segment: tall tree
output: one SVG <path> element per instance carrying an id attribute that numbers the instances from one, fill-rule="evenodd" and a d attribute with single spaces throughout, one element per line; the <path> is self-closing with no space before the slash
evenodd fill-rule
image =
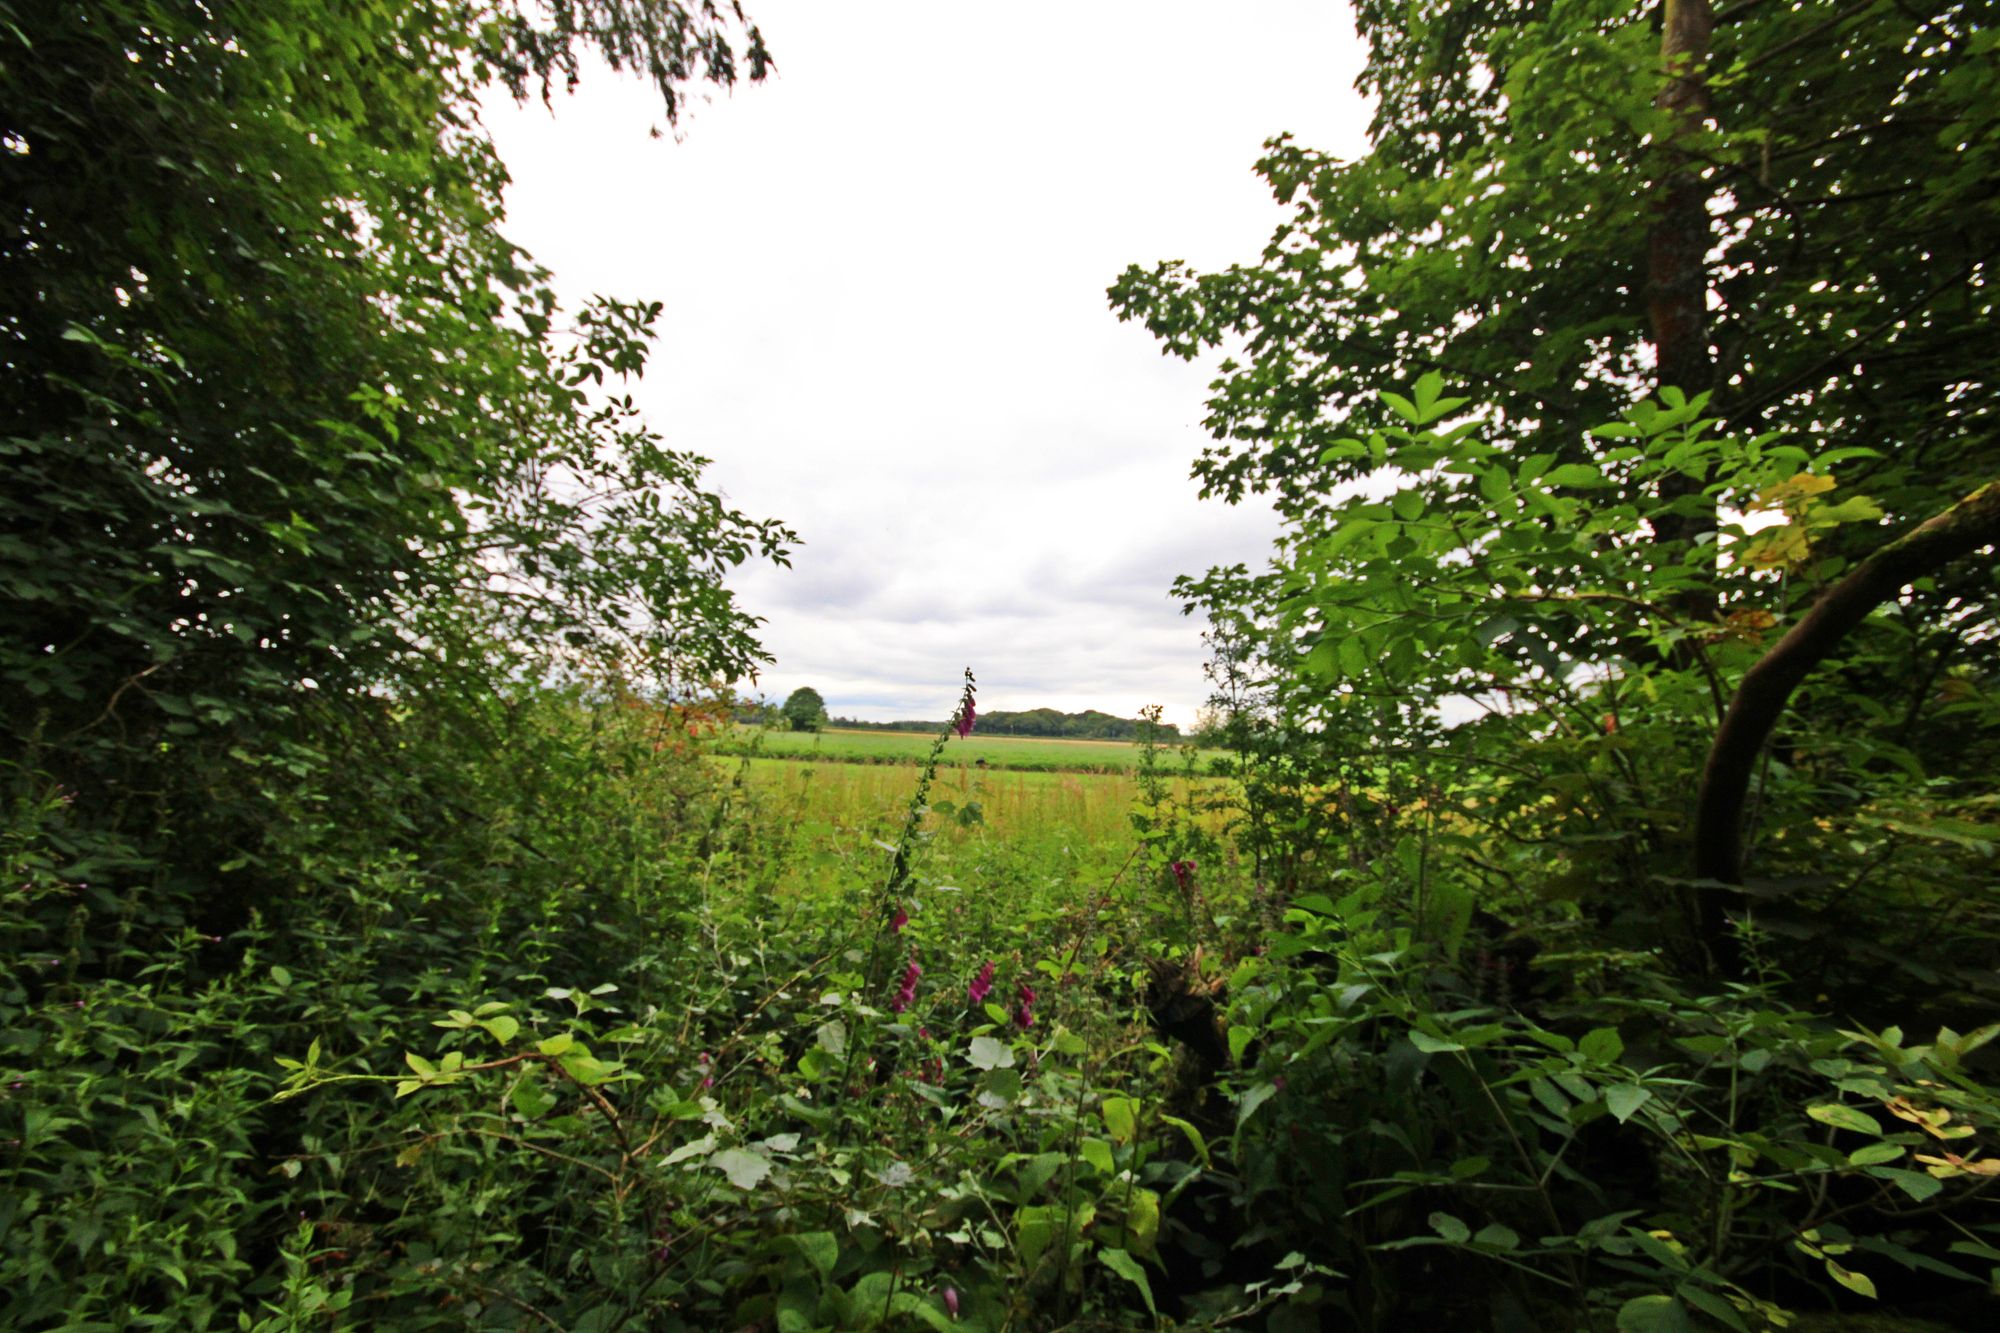
<path id="1" fill-rule="evenodd" d="M 497 79 L 521 97 L 573 80 L 585 51 L 652 79 L 672 119 L 688 81 L 763 77 L 768 61 L 760 35 L 727 6 L 573 0 L 436 0 L 395 6 L 224 2 L 0 5 L 0 454 L 8 484 L 0 490 L 0 683 L 11 744 L 110 734 L 278 706 L 304 688 L 340 693 L 479 640 L 565 665 L 592 653 L 641 673 L 740 674 L 757 660 L 749 619 L 731 603 L 720 574 L 755 551 L 781 556 L 787 532 L 729 511 L 699 486 L 700 459 L 667 448 L 606 381 L 639 372 L 659 305 L 601 301 L 565 317 L 541 271 L 501 233 L 503 169 L 477 118 L 479 90 Z"/>
<path id="2" fill-rule="evenodd" d="M 1215 440 L 1194 467 L 1207 495 L 1270 494 L 1288 523 L 1273 571 L 1219 570 L 1180 585 L 1192 608 L 1259 625 L 1289 744 L 1355 755 L 1434 755 L 1409 780 L 1433 797 L 1459 781 L 1434 764 L 1516 766 L 1506 798 L 1484 793 L 1482 819 L 1556 800 L 1624 830 L 1579 878 L 1631 883 L 1686 864 L 1695 773 L 1732 691 L 1770 633 L 1875 550 L 1999 476 L 2000 345 L 1990 278 L 2000 240 L 2000 84 L 1992 3 L 1801 5 L 1466 0 L 1416 9 L 1364 0 L 1356 16 L 1372 52 L 1359 86 L 1376 101 L 1372 152 L 1347 162 L 1278 138 L 1258 167 L 1289 212 L 1256 262 L 1205 275 L 1176 262 L 1128 270 L 1110 291 L 1114 308 L 1183 356 L 1224 348 L 1206 419 Z M 1906 772 L 1973 773 L 1988 726 L 1938 703 L 1941 671 L 1996 678 L 1993 567 L 1962 561 L 1934 570 L 1841 645 L 1839 688 L 1801 696 L 1809 717 L 1787 751 L 1806 761 L 1834 736 L 1843 753 Z M 1832 761 L 1777 765 L 1773 784 L 1801 776 L 1792 817 L 1853 806 L 1855 788 Z M 1487 711 L 1476 727 L 1446 728 L 1473 707 Z M 1766 791 L 1766 833 L 1784 823 Z"/>
<path id="3" fill-rule="evenodd" d="M 566 85 L 589 52 L 651 79 L 671 120 L 689 83 L 763 77 L 763 39 L 731 6 L 663 0 L 431 0 L 379 7 L 324 0 L 23 4 L 0 0 L 0 606 L 0 774 L 28 809 L 49 789 L 65 792 L 66 857 L 124 867 L 77 878 L 108 911 L 138 893 L 165 929 L 190 918 L 215 933 L 298 895 L 270 849 L 323 794 L 301 790 L 375 746 L 380 764 L 403 763 L 389 700 L 477 714 L 522 683 L 590 679 L 678 692 L 749 672 L 761 659 L 754 624 L 722 582 L 729 569 L 758 554 L 784 560 L 790 532 L 733 511 L 701 484 L 702 459 L 668 446 L 617 385 L 642 370 L 660 305 L 601 298 L 564 312 L 545 273 L 503 235 L 504 168 L 478 118 L 479 96 L 496 83 L 523 97 Z M 401 811 L 406 832 L 462 819 L 468 792 L 440 791 L 435 806 Z M 48 925 L 69 912 L 68 889 L 33 904 Z"/>
<path id="4" fill-rule="evenodd" d="M 827 713 L 822 695 L 811 687 L 799 687 L 789 695 L 782 707 L 781 713 L 792 731 L 817 731 L 825 724 Z"/>
<path id="5" fill-rule="evenodd" d="M 2000 226 L 2000 137 L 1992 95 L 1993 4 L 1730 5 L 1712 16 L 1705 0 L 1649 6 L 1590 0 L 1519 5 L 1469 0 L 1424 9 L 1363 0 L 1355 14 L 1372 53 L 1358 86 L 1376 101 L 1372 153 L 1346 162 L 1280 137 L 1257 167 L 1291 212 L 1256 264 L 1200 276 L 1177 262 L 1127 271 L 1111 292 L 1121 317 L 1143 320 L 1175 355 L 1227 344 L 1244 352 L 1225 363 L 1208 411 L 1216 441 L 1195 467 L 1209 492 L 1230 499 L 1265 490 L 1304 520 L 1357 465 L 1320 457 L 1329 443 L 1386 419 L 1372 392 L 1436 368 L 1498 410 L 1494 423 L 1510 446 L 1574 451 L 1573 423 L 1612 420 L 1642 383 L 1716 392 L 1710 407 L 1730 429 L 1811 428 L 1816 435 L 1891 447 L 1870 483 L 1911 518 L 1969 489 L 1990 457 L 1996 357 L 1990 270 Z"/>

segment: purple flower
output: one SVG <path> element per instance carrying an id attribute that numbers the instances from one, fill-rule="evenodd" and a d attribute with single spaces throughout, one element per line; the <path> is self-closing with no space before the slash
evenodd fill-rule
<path id="1" fill-rule="evenodd" d="M 968 1003 L 972 1006 L 979 1006 L 985 1001 L 991 991 L 995 969 L 995 962 L 987 961 L 975 979 L 968 985 L 967 992 Z"/>
<path id="2" fill-rule="evenodd" d="M 1191 891 L 1196 866 L 1192 860 L 1177 860 L 1171 863 L 1170 869 L 1178 889 L 1185 895 Z"/>
<path id="3" fill-rule="evenodd" d="M 898 908 L 890 922 L 891 933 L 899 933 L 908 923 L 910 917 L 906 909 Z"/>
<path id="4" fill-rule="evenodd" d="M 957 721 L 957 733 L 961 739 L 968 738 L 973 729 L 976 717 L 976 707 L 969 690 L 964 697 L 959 717 Z"/>
<path id="5" fill-rule="evenodd" d="M 917 984 L 923 970 L 913 954 L 909 962 L 898 991 L 890 1006 L 891 1012 L 899 1014 L 905 1011 L 914 1000 Z"/>
<path id="6" fill-rule="evenodd" d="M 945 1286 L 942 1291 L 942 1299 L 949 1313 L 954 1320 L 958 1318 L 960 1307 L 959 1295 L 953 1286 Z"/>
<path id="7" fill-rule="evenodd" d="M 1034 1024 L 1033 1006 L 1037 997 L 1035 991 L 1024 982 L 1019 985 L 1017 994 L 1018 1002 L 1016 1021 L 1023 1030 L 1032 1028 Z"/>

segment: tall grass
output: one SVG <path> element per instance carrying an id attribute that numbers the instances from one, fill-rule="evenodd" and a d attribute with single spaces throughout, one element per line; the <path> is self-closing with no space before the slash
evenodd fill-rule
<path id="1" fill-rule="evenodd" d="M 929 826 L 939 841 L 955 844 L 982 837 L 1027 838 L 1058 836 L 1079 846 L 1130 841 L 1130 812 L 1141 791 L 1133 774 L 981 770 L 964 764 L 940 769 L 932 789 Z M 916 785 L 917 771 L 909 766 L 830 763 L 755 757 L 748 761 L 750 785 L 769 803 L 801 820 L 880 837 L 894 828 Z M 962 819 L 958 812 L 977 806 L 977 817 Z"/>

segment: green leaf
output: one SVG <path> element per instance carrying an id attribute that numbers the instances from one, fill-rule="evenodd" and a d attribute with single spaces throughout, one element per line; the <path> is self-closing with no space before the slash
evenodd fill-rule
<path id="1" fill-rule="evenodd" d="M 1897 1160 L 1904 1156 L 1907 1150 L 1901 1145 L 1888 1142 L 1881 1142 L 1865 1145 L 1853 1151 L 1849 1156 L 1849 1164 L 1856 1166 L 1873 1166 Z"/>
<path id="2" fill-rule="evenodd" d="M 888 1304 L 891 1314 L 914 1318 L 937 1333 L 957 1333 L 958 1326 L 950 1315 L 937 1302 L 941 1299 L 930 1294 L 907 1289 L 895 1291 Z"/>
<path id="3" fill-rule="evenodd" d="M 1805 1111 L 1812 1119 L 1835 1128 L 1874 1135 L 1880 1137 L 1882 1133 L 1879 1123 L 1870 1116 L 1855 1108 L 1833 1103 L 1822 1103 L 1808 1106 Z"/>
<path id="4" fill-rule="evenodd" d="M 1748 1325 L 1744 1321 L 1740 1313 L 1724 1298 L 1691 1282 L 1682 1284 L 1675 1291 L 1679 1299 L 1707 1314 L 1725 1327 L 1741 1333 L 1749 1333 Z"/>
<path id="5" fill-rule="evenodd" d="M 800 1254 L 824 1277 L 830 1275 L 839 1260 L 839 1245 L 834 1233 L 827 1231 L 797 1233 L 792 1239 Z"/>
<path id="6" fill-rule="evenodd" d="M 1135 1188 L 1130 1191 L 1125 1211 L 1124 1246 L 1142 1259 L 1151 1259 L 1157 1262 L 1156 1244 L 1161 1218 L 1160 1196 L 1150 1189 Z"/>
<path id="7" fill-rule="evenodd" d="M 1550 469 L 1542 479 L 1544 485 L 1578 488 L 1596 487 L 1605 484 L 1598 468 L 1583 463 L 1565 463 Z"/>
<path id="8" fill-rule="evenodd" d="M 1117 1175 L 1112 1147 L 1108 1140 L 1092 1137 L 1083 1139 L 1079 1145 L 1078 1150 L 1080 1157 L 1106 1177 Z"/>
<path id="9" fill-rule="evenodd" d="M 773 1167 L 770 1159 L 759 1153 L 742 1149 L 729 1149 L 712 1155 L 707 1164 L 724 1173 L 733 1185 L 742 1190 L 754 1190 L 770 1173 Z"/>
<path id="10" fill-rule="evenodd" d="M 1021 1095 L 1023 1084 L 1019 1073 L 1013 1069 L 996 1069 L 984 1072 L 979 1080 L 977 1100 L 981 1106 L 994 1110 L 1004 1109 L 1014 1103 Z"/>
<path id="11" fill-rule="evenodd" d="M 706 1156 L 715 1150 L 716 1142 L 715 1136 L 711 1134 L 685 1144 L 668 1154 L 662 1161 L 662 1167 L 672 1166 L 696 1157 Z"/>
<path id="12" fill-rule="evenodd" d="M 1463 1244 L 1471 1237 L 1470 1228 L 1461 1220 L 1455 1216 L 1439 1211 L 1429 1214 L 1428 1222 L 1432 1229 L 1449 1244 Z"/>
<path id="13" fill-rule="evenodd" d="M 1636 1084 L 1620 1084 L 1609 1087 L 1605 1093 L 1605 1102 L 1612 1115 L 1621 1123 L 1625 1123 L 1654 1096 L 1648 1089 Z"/>
<path id="14" fill-rule="evenodd" d="M 1419 1029 L 1412 1029 L 1409 1034 L 1409 1040 L 1418 1050 L 1427 1053 L 1446 1053 L 1462 1051 L 1468 1049 L 1464 1044 L 1433 1036 Z"/>
<path id="15" fill-rule="evenodd" d="M 1894 1168 L 1876 1167 L 1867 1174 L 1890 1181 L 1916 1201 L 1921 1202 L 1933 1197 L 1944 1189 L 1942 1181 L 1926 1173 Z"/>
<path id="16" fill-rule="evenodd" d="M 1619 1060 L 1624 1050 L 1623 1042 L 1614 1028 L 1602 1027 L 1591 1030 L 1578 1043 L 1578 1050 L 1585 1060 L 1594 1064 L 1610 1064 Z"/>
<path id="17" fill-rule="evenodd" d="M 511 1090 L 509 1099 L 515 1110 L 529 1121 L 538 1120 L 557 1104 L 558 1098 L 548 1091 L 537 1077 L 523 1077 Z"/>
<path id="18" fill-rule="evenodd" d="M 965 1057 L 973 1067 L 983 1070 L 1014 1067 L 1015 1061 L 1014 1053 L 1008 1045 L 990 1036 L 977 1036 L 970 1041 Z"/>
<path id="19" fill-rule="evenodd" d="M 1149 1312 L 1157 1317 L 1158 1313 L 1147 1276 L 1139 1262 L 1123 1249 L 1111 1248 L 1101 1248 L 1098 1252 L 1099 1259 L 1115 1273 L 1138 1287 Z"/>
<path id="20" fill-rule="evenodd" d="M 1277 1089 L 1270 1083 L 1261 1083 L 1247 1090 L 1239 1100 L 1236 1121 L 1238 1129 L 1248 1122 L 1258 1109 L 1276 1093 Z"/>
<path id="21" fill-rule="evenodd" d="M 1015 1221 L 1015 1241 L 1023 1260 L 1031 1269 L 1060 1238 L 1073 1242 L 1086 1233 L 1095 1218 L 1096 1210 L 1093 1204 L 1084 1204 L 1074 1212 L 1057 1205 L 1039 1205 L 1017 1209 Z"/>
<path id="22" fill-rule="evenodd" d="M 560 1058 L 557 1063 L 569 1077 L 584 1086 L 593 1086 L 608 1082 L 619 1076 L 624 1066 L 617 1062 L 603 1061 L 577 1050 Z"/>
<path id="23" fill-rule="evenodd" d="M 1126 1144 L 1133 1142 L 1137 1131 L 1137 1103 L 1133 1099 L 1122 1097 L 1106 1097 L 1102 1105 L 1102 1116 L 1109 1133 L 1117 1143 Z"/>
<path id="24" fill-rule="evenodd" d="M 1695 1333 L 1695 1328 L 1681 1304 L 1672 1296 L 1656 1294 L 1632 1298 L 1624 1303 L 1618 1313 L 1616 1326 L 1619 1333 Z"/>
<path id="25" fill-rule="evenodd" d="M 1877 1291 L 1872 1280 L 1866 1275 L 1846 1268 L 1829 1257 L 1825 1262 L 1826 1271 L 1837 1283 L 1855 1293 L 1870 1299 L 1877 1299 Z"/>
<path id="26" fill-rule="evenodd" d="M 1232 1025 L 1228 1028 L 1227 1037 L 1230 1059 L 1233 1064 L 1240 1064 L 1249 1044 L 1256 1037 L 1256 1030 L 1248 1026 Z"/>
<path id="27" fill-rule="evenodd" d="M 1391 391 L 1384 390 L 1379 393 L 1379 397 L 1399 416 L 1412 425 L 1422 425 L 1424 420 L 1424 415 L 1409 399 Z"/>
<path id="28" fill-rule="evenodd" d="M 1441 373 L 1435 370 L 1430 370 L 1421 375 L 1413 386 L 1413 394 L 1416 405 L 1427 413 L 1443 392 L 1445 382 Z"/>
<path id="29" fill-rule="evenodd" d="M 1199 1128 L 1183 1118 L 1170 1115 L 1161 1115 L 1161 1120 L 1165 1123 L 1179 1129 L 1193 1148 L 1202 1166 L 1207 1167 L 1211 1165 L 1209 1152 L 1204 1135 Z"/>

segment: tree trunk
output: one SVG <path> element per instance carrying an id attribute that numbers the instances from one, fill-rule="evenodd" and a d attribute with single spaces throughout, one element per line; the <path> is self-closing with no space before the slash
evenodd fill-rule
<path id="1" fill-rule="evenodd" d="M 1697 165 L 1676 148 L 1677 142 L 1704 129 L 1711 108 L 1705 77 L 1714 20 L 1709 0 L 1665 0 L 1661 60 L 1667 81 L 1654 103 L 1669 115 L 1672 125 L 1665 151 L 1667 170 L 1660 186 L 1659 213 L 1649 233 L 1648 315 L 1657 357 L 1657 385 L 1678 387 L 1691 397 L 1710 388 L 1713 368 L 1707 333 L 1707 274 L 1705 261 L 1711 238 L 1707 193 Z"/>
<path id="2" fill-rule="evenodd" d="M 1982 547 L 2000 542 L 2000 482 L 1995 480 L 1872 554 L 1823 594 L 1807 614 L 1744 675 L 1711 747 L 1698 798 L 1695 832 L 1696 875 L 1732 885 L 1741 882 L 1744 803 L 1754 765 L 1793 691 L 1876 607 L 1913 582 Z M 1727 941 L 1724 894 L 1711 889 L 1702 894 L 1700 915 L 1705 941 L 1713 950 Z"/>
<path id="3" fill-rule="evenodd" d="M 1707 329 L 1708 274 L 1705 261 L 1711 240 L 1707 187 L 1696 164 L 1676 144 L 1702 131 L 1711 112 L 1706 77 L 1713 27 L 1711 0 L 1664 0 L 1661 62 L 1666 81 L 1654 104 L 1669 115 L 1672 124 L 1661 155 L 1666 167 L 1657 188 L 1657 215 L 1648 235 L 1648 277 L 1646 291 L 1649 323 L 1656 354 L 1656 388 L 1680 388 L 1689 398 L 1712 389 L 1713 363 Z M 1715 528 L 1713 514 L 1669 513 L 1652 521 L 1656 537 L 1676 553 L 1685 551 L 1698 536 Z M 1672 471 L 1660 480 L 1660 499 L 1672 502 L 1698 493 L 1699 479 Z M 1695 618 L 1713 618 L 1716 602 L 1711 594 L 1692 594 L 1683 609 Z"/>

